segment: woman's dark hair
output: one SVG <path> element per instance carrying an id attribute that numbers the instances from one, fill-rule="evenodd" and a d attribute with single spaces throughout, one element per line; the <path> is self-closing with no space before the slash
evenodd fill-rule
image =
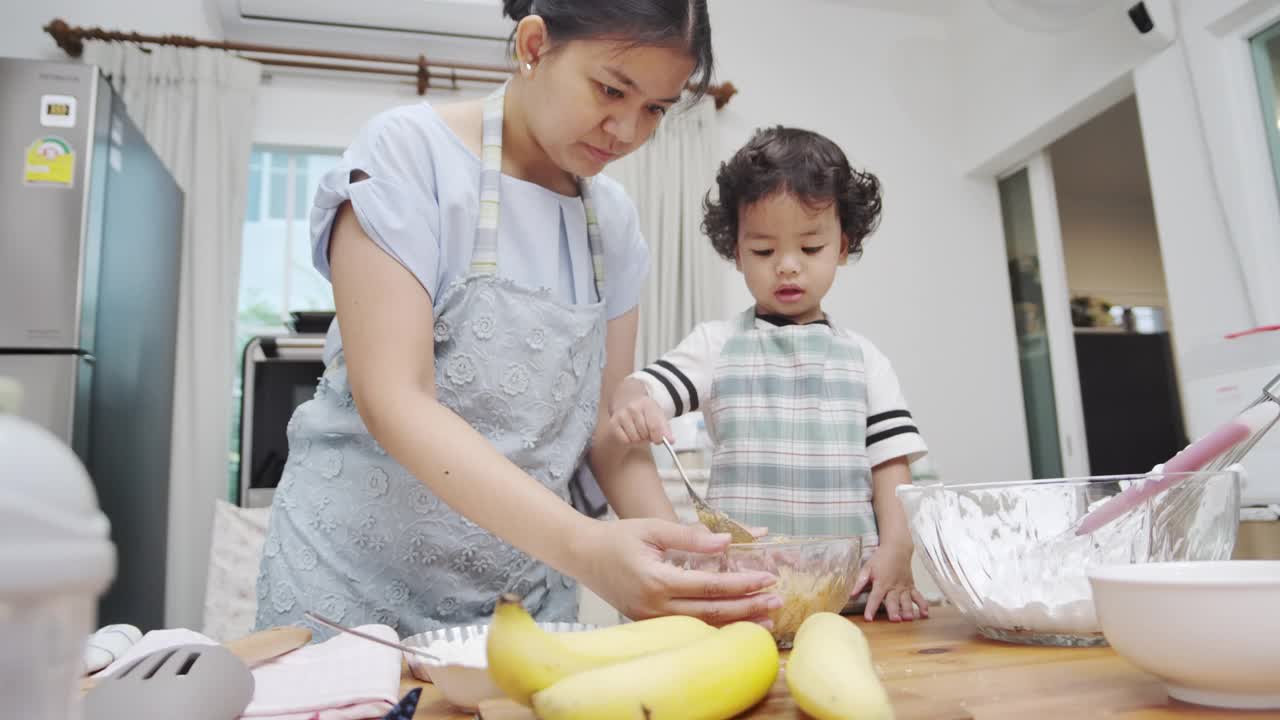
<path id="1" fill-rule="evenodd" d="M 779 192 L 792 194 L 811 207 L 819 210 L 835 203 L 841 227 L 849 242 L 848 253 L 855 257 L 861 254 L 863 242 L 878 227 L 882 206 L 880 182 L 873 174 L 852 169 L 842 150 L 831 140 L 815 132 L 780 126 L 757 131 L 747 143 L 719 168 L 716 180 L 719 199 L 713 202 L 710 191 L 704 200 L 703 232 L 709 237 L 717 253 L 729 260 L 736 259 L 740 209 Z"/>
<path id="2" fill-rule="evenodd" d="M 714 68 L 707 0 L 503 0 L 503 13 L 516 22 L 533 13 L 542 18 L 553 41 L 566 42 L 577 39 L 616 38 L 641 46 L 677 46 L 686 50 L 696 63 L 690 88 L 695 97 L 701 97 L 710 83 Z"/>

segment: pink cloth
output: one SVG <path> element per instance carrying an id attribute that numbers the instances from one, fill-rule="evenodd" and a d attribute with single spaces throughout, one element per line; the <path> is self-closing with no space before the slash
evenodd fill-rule
<path id="1" fill-rule="evenodd" d="M 253 669 L 255 684 L 254 698 L 241 717 L 257 720 L 374 720 L 382 718 L 398 702 L 402 656 L 400 651 L 343 633 L 324 642 L 306 646 Z M 152 631 L 99 675 L 114 674 L 122 667 L 151 652 L 184 644 L 217 644 L 207 637 L 187 630 Z M 399 636 L 386 625 L 365 625 L 356 629 L 392 642 L 399 642 Z"/>

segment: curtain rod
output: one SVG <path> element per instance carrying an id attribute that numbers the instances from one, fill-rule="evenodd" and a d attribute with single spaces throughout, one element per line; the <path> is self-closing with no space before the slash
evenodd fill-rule
<path id="1" fill-rule="evenodd" d="M 429 88 L 443 86 L 431 84 L 433 80 L 447 82 L 452 89 L 457 89 L 459 81 L 497 84 L 505 81 L 510 74 L 509 68 L 493 65 L 437 61 L 429 62 L 422 53 L 415 57 L 368 54 L 204 40 L 182 35 L 153 35 L 107 30 L 97 27 L 72 26 L 60 19 L 55 19 L 42 28 L 69 57 L 82 57 L 84 40 L 184 47 L 201 47 L 241 53 L 241 57 L 264 65 L 409 77 L 415 77 L 418 95 L 425 95 Z M 714 100 L 717 109 L 723 108 L 738 91 L 731 82 L 709 86 L 708 93 Z M 353 62 L 413 66 L 414 70 L 401 70 L 371 65 L 359 65 L 270 58 L 259 55 L 281 55 Z"/>

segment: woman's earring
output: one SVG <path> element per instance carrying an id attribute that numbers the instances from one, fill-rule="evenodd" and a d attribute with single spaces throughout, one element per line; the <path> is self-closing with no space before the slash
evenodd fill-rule
<path id="1" fill-rule="evenodd" d="M 525 64 L 525 68 L 527 72 L 531 72 L 533 68 L 533 67 L 532 63 L 526 62 Z"/>

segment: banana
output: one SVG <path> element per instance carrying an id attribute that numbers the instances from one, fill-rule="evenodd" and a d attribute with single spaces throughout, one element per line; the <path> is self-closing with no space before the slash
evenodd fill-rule
<path id="1" fill-rule="evenodd" d="M 726 720 L 752 707 L 768 695 L 778 673 L 778 652 L 771 633 L 756 623 L 741 622 L 732 624 L 690 644 L 571 675 L 533 695 L 533 708 L 539 720 Z"/>
<path id="2" fill-rule="evenodd" d="M 785 679 L 794 702 L 806 713 L 817 720 L 893 720 L 894 714 L 888 696 L 875 671 L 868 643 L 860 629 L 851 621 L 837 614 L 822 611 L 809 616 L 798 629 L 785 670 Z"/>
<path id="3" fill-rule="evenodd" d="M 589 631 L 557 634 L 557 638 L 569 650 L 600 661 L 617 661 L 681 646 L 715 633 L 714 627 L 694 617 L 677 615 L 661 617 L 617 625 Z"/>
<path id="4" fill-rule="evenodd" d="M 551 633 L 541 629 L 514 596 L 504 596 L 497 605 L 486 642 L 488 672 L 497 687 L 513 700 L 529 706 L 531 695 L 574 673 L 687 644 L 717 631 L 697 618 L 678 616 L 663 617 L 596 630 L 574 633 Z"/>

